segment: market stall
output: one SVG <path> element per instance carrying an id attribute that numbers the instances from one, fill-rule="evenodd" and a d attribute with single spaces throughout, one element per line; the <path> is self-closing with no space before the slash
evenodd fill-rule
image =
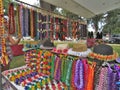
<path id="1" fill-rule="evenodd" d="M 31 7 L 25 7 L 26 3 L 21 2 L 17 2 L 15 3 L 17 8 L 16 13 L 16 17 L 15 19 L 14 12 L 14 4 L 10 2 L 9 9 L 9 34 L 15 34 L 25 37 L 29 36 L 34 40 L 30 41 L 22 41 L 24 45 L 23 49 L 24 53 L 24 57 L 26 64 L 25 66 L 20 67 L 2 72 L 2 80 L 3 88 L 2 86 L 0 87 L 4 90 L 60 90 L 110 90 L 110 88 L 112 88 L 111 90 L 119 90 L 120 81 L 120 66 L 118 65 L 119 59 L 118 53 L 113 51 L 113 49 L 111 46 L 99 43 L 99 45 L 95 45 L 92 51 L 87 45 L 87 43 L 81 40 L 77 42 L 73 41 L 62 42 L 62 40 L 65 40 L 65 37 L 69 36 L 69 32 L 72 32 L 72 36 L 75 40 L 75 38 L 85 37 L 87 36 L 86 23 L 82 23 L 78 21 L 74 20 L 68 20 L 68 18 L 63 17 L 39 8 Z M 2 43 L 1 58 L 2 56 L 0 64 L 1 63 L 3 65 L 7 65 L 8 63 L 7 59 L 8 57 L 6 53 L 5 38 L 4 40 L 4 36 L 1 41 Z M 3 19 L 3 17 L 2 0 L 0 3 L 0 24 L 1 28 L 0 29 L 0 33 L 4 35 Z M 61 40 L 62 44 L 58 44 L 54 45 L 53 40 L 57 40 L 57 39 Z M 72 26 L 72 30 L 68 30 L 68 26 Z M 93 39 L 92 35 L 91 33 L 89 39 Z M 78 31 L 80 34 L 80 36 L 77 35 Z M 39 41 L 41 40 L 45 40 L 43 42 Z M 69 43 L 73 43 L 70 46 Z M 69 25 L 68 22 L 72 24 Z"/>

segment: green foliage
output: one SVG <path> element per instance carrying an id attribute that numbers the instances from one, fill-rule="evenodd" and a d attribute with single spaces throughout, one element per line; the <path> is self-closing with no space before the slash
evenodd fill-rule
<path id="1" fill-rule="evenodd" d="M 120 9 L 118 9 L 108 12 L 108 14 L 106 18 L 106 22 L 105 20 L 106 24 L 103 29 L 104 32 L 111 33 L 113 34 L 120 33 Z"/>
<path id="2" fill-rule="evenodd" d="M 3 0 L 3 4 L 5 12 L 3 13 L 6 15 L 8 15 L 8 10 L 9 6 L 8 8 L 10 2 L 13 0 Z"/>

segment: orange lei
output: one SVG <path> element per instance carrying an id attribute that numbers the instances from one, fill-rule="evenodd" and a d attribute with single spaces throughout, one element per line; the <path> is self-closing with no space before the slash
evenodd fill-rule
<path id="1" fill-rule="evenodd" d="M 1 42 L 2 48 L 1 53 L 2 51 L 2 57 L 0 61 L 1 64 L 6 65 L 8 64 L 8 56 L 6 52 L 6 45 L 5 47 L 6 43 L 6 39 L 5 38 L 1 38 Z M 4 22 L 4 20 L 3 15 L 4 17 L 3 8 L 3 4 L 2 0 L 0 0 L 0 35 L 4 35 L 5 33 L 4 26 L 3 28 Z"/>
<path id="2" fill-rule="evenodd" d="M 92 53 L 89 54 L 89 57 L 94 59 L 103 60 L 107 61 L 105 60 L 109 61 L 116 60 L 114 59 L 118 58 L 118 53 L 116 52 L 113 53 L 113 55 L 103 55 L 97 54 L 92 52 Z"/>

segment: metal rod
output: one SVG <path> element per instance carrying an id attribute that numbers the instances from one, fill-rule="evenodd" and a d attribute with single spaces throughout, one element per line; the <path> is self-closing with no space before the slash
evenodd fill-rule
<path id="1" fill-rule="evenodd" d="M 44 9 L 40 7 L 38 7 L 34 5 L 29 4 L 25 2 L 18 0 L 14 0 L 17 2 L 22 3 L 35 8 L 46 11 L 50 13 L 52 13 L 59 16 L 66 18 L 67 18 L 67 17 L 60 14 L 55 13 L 55 12 Z"/>

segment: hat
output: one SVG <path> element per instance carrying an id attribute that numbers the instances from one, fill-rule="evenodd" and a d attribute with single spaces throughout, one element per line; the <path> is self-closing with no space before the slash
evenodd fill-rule
<path id="1" fill-rule="evenodd" d="M 40 47 L 42 49 L 53 49 L 54 47 L 53 41 L 52 43 L 49 37 L 48 39 L 45 39 Z"/>
<path id="2" fill-rule="evenodd" d="M 100 44 L 98 45 L 93 48 L 93 53 L 92 51 L 89 55 L 90 58 L 106 61 L 110 61 L 115 60 L 118 58 L 118 53 L 114 51 L 113 50 L 113 49 L 110 45 Z"/>
<path id="3" fill-rule="evenodd" d="M 28 41 L 30 42 L 26 42 L 26 44 L 24 46 L 23 51 L 28 51 L 34 49 L 38 49 L 40 47 L 40 43 L 37 41 Z"/>
<path id="4" fill-rule="evenodd" d="M 68 54 L 81 57 L 87 57 L 91 51 L 92 50 L 88 49 L 86 44 L 76 43 L 74 43 L 73 46 L 74 47 L 68 50 Z"/>
<path id="5" fill-rule="evenodd" d="M 68 44 L 57 44 L 56 48 L 53 48 L 52 52 L 60 54 L 67 54 L 69 48 Z"/>

